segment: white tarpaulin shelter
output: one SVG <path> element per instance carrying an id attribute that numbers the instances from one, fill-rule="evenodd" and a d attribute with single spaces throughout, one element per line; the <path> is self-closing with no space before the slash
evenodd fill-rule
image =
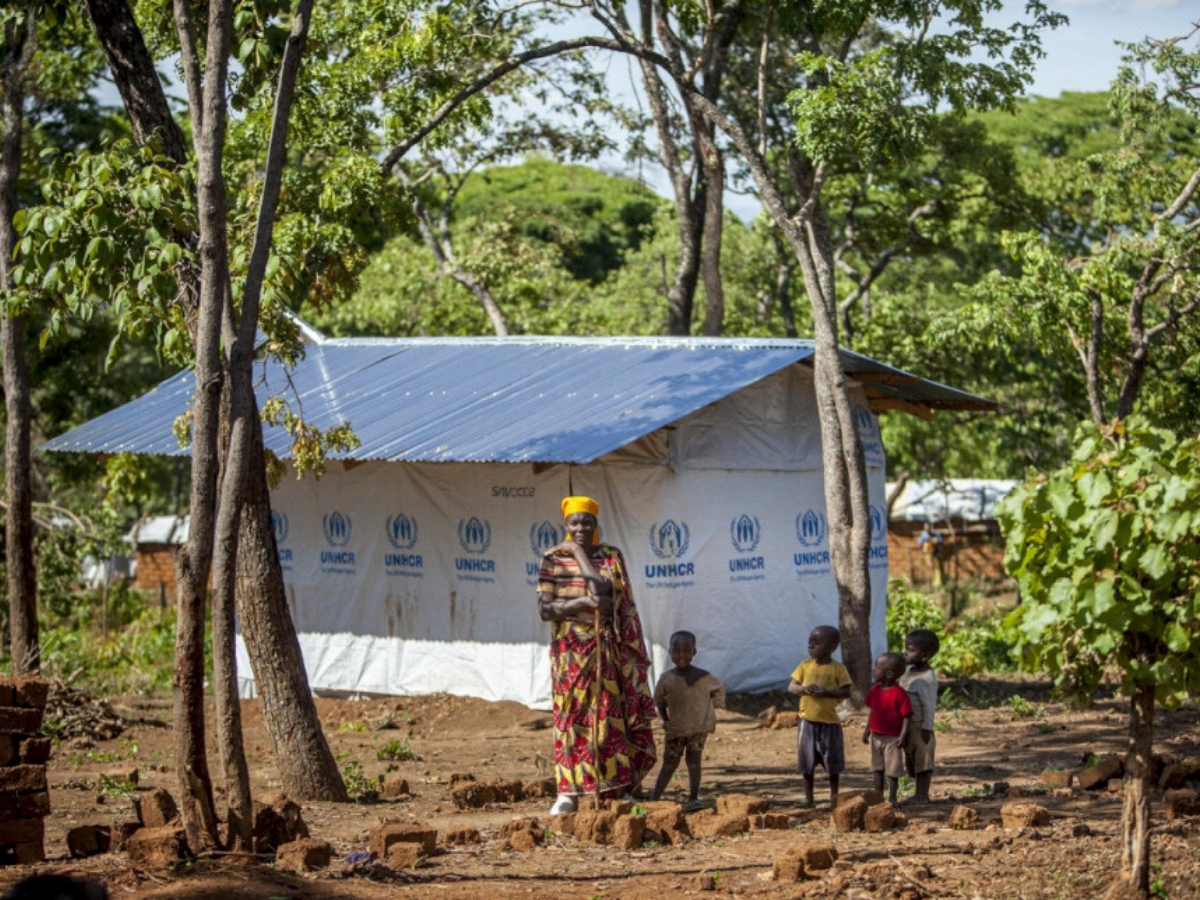
<path id="1" fill-rule="evenodd" d="M 683 627 L 698 635 L 698 662 L 735 692 L 781 685 L 806 653 L 806 637 L 815 625 L 837 623 L 836 589 L 828 558 L 819 434 L 811 368 L 812 343 L 796 340 L 577 338 L 330 340 L 313 345 L 289 379 L 307 420 L 324 427 L 347 420 L 364 443 L 320 480 L 286 478 L 272 495 L 277 543 L 295 623 L 313 689 L 386 694 L 451 693 L 549 707 L 548 626 L 538 619 L 535 591 L 538 557 L 564 536 L 558 502 L 567 493 L 588 494 L 600 501 L 603 538 L 624 550 L 657 677 L 668 666 L 668 635 Z M 858 429 L 867 453 L 873 526 L 871 631 L 875 648 L 883 649 L 887 561 L 883 451 L 874 410 L 987 409 L 991 403 L 846 352 Z M 178 454 L 169 427 L 191 396 L 190 373 L 183 373 L 140 399 L 46 444 L 43 449 Z M 275 364 L 265 364 L 263 392 L 283 390 L 284 376 Z M 244 694 L 253 690 L 249 660 L 238 642 Z M 284 457 L 287 440 L 268 431 L 267 445 Z"/>

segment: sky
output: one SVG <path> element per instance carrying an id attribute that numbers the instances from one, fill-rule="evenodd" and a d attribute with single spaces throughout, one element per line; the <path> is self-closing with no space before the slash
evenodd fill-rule
<path id="1" fill-rule="evenodd" d="M 1122 51 L 1117 42 L 1135 43 L 1147 37 L 1166 38 L 1190 33 L 1193 23 L 1200 21 L 1200 3 L 1195 0 L 1046 0 L 1048 8 L 1067 15 L 1070 23 L 1043 35 L 1044 57 L 1037 66 L 1029 93 L 1047 97 L 1056 97 L 1066 91 L 1098 91 L 1106 89 L 1117 73 Z M 627 163 L 614 157 L 600 163 L 608 171 L 641 178 L 663 197 L 671 197 L 669 184 L 664 173 L 645 166 L 638 172 L 631 172 Z M 761 207 L 754 198 L 730 193 L 726 199 L 727 208 L 748 222 L 756 215 Z M 992 18 L 996 25 L 1016 20 L 1024 10 L 1024 0 L 1005 0 L 1003 11 Z M 624 81 L 623 93 L 629 90 L 628 68 L 616 62 L 609 71 L 610 83 Z"/>
<path id="2" fill-rule="evenodd" d="M 1117 41 L 1132 43 L 1147 37 L 1164 38 L 1188 33 L 1193 22 L 1200 20 L 1200 4 L 1193 0 L 1050 0 L 1049 7 L 1068 16 L 1071 23 L 1044 36 L 1046 56 L 1038 66 L 1030 93 L 1054 98 L 1064 91 L 1092 91 L 1105 89 L 1117 72 L 1121 54 Z M 1006 2 L 1005 9 L 1021 10 L 1022 4 Z"/>

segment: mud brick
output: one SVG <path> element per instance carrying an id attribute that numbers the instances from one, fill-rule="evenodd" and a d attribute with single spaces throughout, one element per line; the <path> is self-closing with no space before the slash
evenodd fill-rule
<path id="1" fill-rule="evenodd" d="M 694 837 L 722 837 L 731 836 L 749 830 L 748 816 L 735 813 L 720 814 L 700 817 L 689 817 L 689 826 Z"/>
<path id="2" fill-rule="evenodd" d="M 155 788 L 148 792 L 138 794 L 134 799 L 134 806 L 139 821 L 145 828 L 160 829 L 170 824 L 179 814 L 178 808 L 171 794 L 163 788 Z"/>
<path id="3" fill-rule="evenodd" d="M 789 816 L 785 813 L 772 813 L 768 812 L 747 816 L 751 831 L 766 830 L 787 830 L 790 826 Z"/>
<path id="4" fill-rule="evenodd" d="M 1072 785 L 1073 778 L 1072 774 L 1064 769 L 1048 769 L 1042 770 L 1041 777 L 1042 783 L 1051 788 L 1068 788 Z"/>
<path id="5" fill-rule="evenodd" d="M 46 770 L 44 766 L 38 765 L 17 765 L 0 769 L 0 791 L 22 792 L 33 793 L 47 790 Z"/>
<path id="6" fill-rule="evenodd" d="M 11 677 L 7 676 L 0 676 L 0 707 L 6 707 L 15 705 L 15 688 Z"/>
<path id="7" fill-rule="evenodd" d="M 627 816 L 631 814 L 634 804 L 632 801 L 617 799 L 612 799 L 607 801 L 605 808 L 619 816 Z"/>
<path id="8" fill-rule="evenodd" d="M 671 830 L 675 831 L 686 830 L 688 826 L 686 817 L 682 808 L 679 804 L 668 802 L 658 801 L 644 804 L 648 827 L 657 831 Z"/>
<path id="9" fill-rule="evenodd" d="M 252 808 L 252 845 L 256 853 L 265 853 L 276 849 L 284 844 L 293 842 L 310 836 L 307 826 L 302 819 L 300 807 L 284 795 L 269 795 L 261 801 L 255 801 Z"/>
<path id="10" fill-rule="evenodd" d="M 717 802 L 717 811 L 721 814 L 738 814 L 744 816 L 748 816 L 765 813 L 770 809 L 770 800 L 749 795 L 739 794 L 718 795 Z"/>
<path id="11" fill-rule="evenodd" d="M 422 864 L 423 858 L 419 844 L 401 842 L 389 846 L 385 859 L 387 864 L 394 869 L 410 869 L 418 867 Z"/>
<path id="12" fill-rule="evenodd" d="M 17 804 L 18 796 L 14 794 L 6 794 L 0 793 L 0 822 L 4 822 L 10 819 L 17 818 Z"/>
<path id="13" fill-rule="evenodd" d="M 540 824 L 536 819 L 524 817 L 520 817 L 511 820 L 502 824 L 498 831 L 499 838 L 507 838 L 520 831 L 534 831 L 541 832 L 542 828 Z"/>
<path id="14" fill-rule="evenodd" d="M 867 808 L 864 818 L 864 827 L 867 832 L 878 833 L 889 830 L 897 825 L 896 811 L 890 803 L 886 802 Z"/>
<path id="15" fill-rule="evenodd" d="M 283 844 L 276 850 L 276 867 L 300 873 L 328 867 L 332 857 L 332 850 L 328 841 L 307 838 Z"/>
<path id="16" fill-rule="evenodd" d="M 803 857 L 794 847 L 777 856 L 773 863 L 773 876 L 775 881 L 783 883 L 791 883 L 803 881 L 806 875 L 806 869 Z"/>
<path id="17" fill-rule="evenodd" d="M 0 823 L 0 844 L 14 844 L 44 841 L 44 821 L 40 818 L 30 818 L 14 819 Z"/>
<path id="18" fill-rule="evenodd" d="M 506 845 L 509 849 L 521 852 L 531 852 L 537 849 L 541 845 L 543 838 L 542 833 L 529 830 L 519 830 L 512 833 L 506 840 Z"/>
<path id="19" fill-rule="evenodd" d="M 41 730 L 44 712 L 40 709 L 8 706 L 0 708 L 0 733 L 23 735 L 37 735 Z"/>
<path id="20" fill-rule="evenodd" d="M 1050 824 L 1050 816 L 1048 811 L 1043 807 L 1031 804 L 1007 803 L 1001 807 L 1001 817 L 1005 828 L 1015 829 L 1019 828 L 1043 826 Z"/>
<path id="21" fill-rule="evenodd" d="M 1186 771 L 1182 765 L 1177 763 L 1170 763 L 1165 765 L 1161 774 L 1158 780 L 1159 789 L 1165 791 L 1180 788 L 1186 783 L 1187 778 Z"/>
<path id="22" fill-rule="evenodd" d="M 447 846 L 454 846 L 476 844 L 480 843 L 482 839 L 478 829 L 470 826 L 459 825 L 447 827 L 444 834 L 444 841 Z"/>
<path id="23" fill-rule="evenodd" d="M 573 836 L 575 833 L 575 826 L 577 813 L 569 813 L 556 815 L 551 818 L 552 823 L 551 827 L 560 833 Z"/>
<path id="24" fill-rule="evenodd" d="M 1118 757 L 1110 756 L 1101 760 L 1097 764 L 1083 769 L 1078 776 L 1078 782 L 1080 787 L 1086 790 L 1096 790 L 1103 789 L 1111 779 L 1121 777 L 1124 773 L 1124 767 L 1122 762 Z"/>
<path id="25" fill-rule="evenodd" d="M 863 830 L 867 811 L 870 807 L 866 799 L 862 796 L 856 796 L 843 801 L 840 793 L 831 818 L 833 827 L 840 832 L 847 832 Z"/>
<path id="26" fill-rule="evenodd" d="M 127 822 L 117 823 L 108 827 L 110 842 L 110 849 L 113 851 L 122 851 L 130 837 L 143 827 L 137 821 L 128 821 Z"/>
<path id="27" fill-rule="evenodd" d="M 48 682 L 42 679 L 30 676 L 18 676 L 13 678 L 15 693 L 14 705 L 20 707 L 31 708 L 44 711 L 47 703 L 49 686 Z"/>
<path id="28" fill-rule="evenodd" d="M 473 774 L 467 773 L 454 773 L 449 776 L 449 788 L 452 792 L 470 783 L 476 782 L 476 778 Z"/>
<path id="29" fill-rule="evenodd" d="M 9 766 L 15 763 L 18 757 L 17 743 L 11 735 L 3 734 L 0 737 L 0 766 Z"/>
<path id="30" fill-rule="evenodd" d="M 17 795 L 15 818 L 44 818 L 50 814 L 50 800 L 48 791 L 41 791 L 33 793 Z"/>
<path id="31" fill-rule="evenodd" d="M 495 802 L 496 798 L 495 789 L 492 784 L 472 781 L 456 781 L 457 786 L 451 789 L 451 795 L 456 807 L 460 809 L 479 808 Z"/>
<path id="32" fill-rule="evenodd" d="M 387 858 L 389 848 L 395 843 L 409 843 L 419 845 L 422 855 L 431 855 L 436 849 L 437 830 L 422 822 L 392 823 L 382 824 L 372 829 L 369 834 L 369 849 L 380 859 Z"/>
<path id="33" fill-rule="evenodd" d="M 74 857 L 86 857 L 100 854 L 107 851 L 110 845 L 110 837 L 107 827 L 92 825 L 84 825 L 69 830 L 67 834 L 67 844 L 70 855 Z"/>
<path id="34" fill-rule="evenodd" d="M 611 838 L 618 818 L 616 814 L 607 810 L 583 809 L 576 813 L 574 835 L 577 840 L 603 845 L 611 842 Z"/>
<path id="35" fill-rule="evenodd" d="M 492 785 L 496 802 L 506 802 L 513 803 L 521 801 L 524 795 L 524 786 L 522 782 L 518 780 L 493 780 Z"/>
<path id="36" fill-rule="evenodd" d="M 1190 816 L 1200 815 L 1200 792 L 1188 789 L 1175 789 L 1166 791 L 1163 798 L 1163 805 L 1165 817 L 1170 820 Z"/>
<path id="37" fill-rule="evenodd" d="M 646 828 L 646 819 L 642 816 L 623 816 L 617 820 L 614 827 L 611 844 L 617 848 L 623 850 L 635 850 L 642 847 Z"/>
<path id="38" fill-rule="evenodd" d="M 864 790 L 843 791 L 838 794 L 833 800 L 832 806 L 836 809 L 840 804 L 851 802 L 858 798 L 862 798 L 868 807 L 872 807 L 884 802 L 884 797 L 881 792 L 871 789 L 862 789 Z"/>
<path id="39" fill-rule="evenodd" d="M 46 861 L 44 845 L 42 841 L 17 843 L 12 846 L 13 855 L 12 860 L 15 865 L 36 865 Z"/>
<path id="40" fill-rule="evenodd" d="M 410 794 L 409 784 L 406 779 L 397 774 L 393 773 L 384 777 L 379 794 L 384 798 L 393 799 Z"/>
<path id="41" fill-rule="evenodd" d="M 141 828 L 125 842 L 125 849 L 132 865 L 155 869 L 168 868 L 185 859 L 188 853 L 188 847 L 184 831 L 181 827 L 168 826 L 155 828 Z"/>
<path id="42" fill-rule="evenodd" d="M 546 777 L 540 779 L 524 782 L 522 794 L 524 799 L 528 799 L 551 798 L 556 796 L 556 780 L 552 777 Z"/>
<path id="43" fill-rule="evenodd" d="M 952 829 L 959 830 L 973 830 L 978 827 L 979 817 L 978 811 L 968 806 L 958 805 L 953 809 L 949 818 L 949 825 Z"/>
<path id="44" fill-rule="evenodd" d="M 45 764 L 49 759 L 53 742 L 47 737 L 31 737 L 20 741 L 18 751 L 21 762 L 28 764 Z"/>
<path id="45" fill-rule="evenodd" d="M 805 869 L 809 871 L 821 871 L 831 869 L 839 857 L 837 847 L 833 843 L 824 841 L 806 842 L 795 845 L 791 848 L 803 860 Z"/>

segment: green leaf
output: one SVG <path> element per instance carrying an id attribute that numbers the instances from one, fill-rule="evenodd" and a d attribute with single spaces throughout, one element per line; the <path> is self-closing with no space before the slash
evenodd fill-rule
<path id="1" fill-rule="evenodd" d="M 1165 640 L 1170 650 L 1176 653 L 1184 653 L 1200 649 L 1200 638 L 1191 631 L 1177 622 L 1173 622 L 1168 625 L 1164 635 Z"/>
<path id="2" fill-rule="evenodd" d="M 1147 548 L 1138 561 L 1140 568 L 1149 575 L 1156 580 L 1161 579 L 1169 571 L 1171 563 L 1170 554 L 1164 544 L 1156 543 Z"/>

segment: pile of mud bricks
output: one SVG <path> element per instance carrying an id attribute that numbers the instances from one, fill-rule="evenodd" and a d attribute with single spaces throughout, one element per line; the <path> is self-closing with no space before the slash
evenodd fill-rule
<path id="1" fill-rule="evenodd" d="M 40 734 L 48 693 L 48 682 L 25 676 L 0 676 L 0 866 L 40 863 L 45 860 L 43 820 L 50 812 L 46 765 L 51 747 L 51 739 Z"/>

